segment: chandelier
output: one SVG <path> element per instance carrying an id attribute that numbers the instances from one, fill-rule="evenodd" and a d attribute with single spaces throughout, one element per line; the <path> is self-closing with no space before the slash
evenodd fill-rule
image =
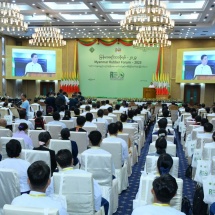
<path id="1" fill-rule="evenodd" d="M 125 14 L 125 19 L 120 22 L 121 27 L 123 31 L 128 31 L 137 33 L 137 39 L 132 42 L 135 48 L 142 47 L 163 47 L 170 46 L 172 42 L 168 41 L 168 34 L 174 27 L 174 21 L 170 19 L 170 12 L 166 9 L 166 5 L 158 0 L 137 0 L 130 2 L 129 9 Z"/>
<path id="2" fill-rule="evenodd" d="M 0 2 L 0 30 L 1 32 L 5 31 L 9 32 L 14 31 L 25 31 L 28 29 L 28 25 L 23 21 L 24 19 L 24 17 L 21 13 L 20 15 L 20 10 L 18 6 L 17 5 L 5 2 Z"/>
<path id="3" fill-rule="evenodd" d="M 35 28 L 35 32 L 36 33 L 32 34 L 32 39 L 29 40 L 29 44 L 33 46 L 42 46 L 55 47 L 59 47 L 67 45 L 65 40 L 63 40 L 63 36 L 64 35 L 60 34 L 60 29 L 59 29 L 55 27 L 49 26 L 51 27 L 43 27 Z"/>

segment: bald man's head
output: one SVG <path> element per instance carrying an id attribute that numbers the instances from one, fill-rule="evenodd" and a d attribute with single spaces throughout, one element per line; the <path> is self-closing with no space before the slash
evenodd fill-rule
<path id="1" fill-rule="evenodd" d="M 0 119 L 0 126 L 2 127 L 6 127 L 7 125 L 7 123 L 5 119 Z"/>

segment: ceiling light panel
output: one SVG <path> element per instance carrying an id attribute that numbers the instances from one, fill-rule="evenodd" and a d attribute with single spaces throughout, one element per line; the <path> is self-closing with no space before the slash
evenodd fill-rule
<path id="1" fill-rule="evenodd" d="M 43 22 L 47 21 L 51 21 L 51 19 L 45 15 L 36 15 L 32 16 L 24 16 L 24 20 L 27 21 L 43 21 Z"/>
<path id="2" fill-rule="evenodd" d="M 185 21 L 190 20 L 198 20 L 199 16 L 199 13 L 195 13 L 187 14 L 188 13 L 180 15 L 178 14 L 171 14 L 170 17 L 171 19 L 176 20 L 187 20 Z"/>
<path id="3" fill-rule="evenodd" d="M 97 16 L 93 14 L 89 14 L 85 15 L 86 14 L 80 15 L 64 14 L 60 14 L 60 15 L 64 20 L 69 21 L 83 22 L 84 20 L 84 22 L 95 21 L 100 21 Z"/>
<path id="4" fill-rule="evenodd" d="M 184 1 L 182 4 L 179 0 L 178 2 L 179 3 L 177 3 L 173 1 L 160 1 L 163 2 L 166 4 L 168 10 L 181 10 L 179 9 L 190 10 L 195 9 L 199 10 L 204 9 L 205 3 L 208 1 L 202 0 L 198 1 Z"/>
<path id="5" fill-rule="evenodd" d="M 41 4 L 43 4 L 49 8 L 53 10 L 68 10 L 75 11 L 80 10 L 78 11 L 83 10 L 90 10 L 88 6 L 85 3 L 81 2 L 73 2 L 75 3 L 71 2 L 70 4 L 65 3 L 51 2 L 44 2 Z"/>
<path id="6" fill-rule="evenodd" d="M 101 9 L 106 12 L 115 11 L 119 11 L 124 12 L 128 10 L 129 8 L 129 2 L 123 3 L 121 2 L 123 1 L 100 1 L 99 3 L 98 1 L 98 5 L 102 8 Z"/>

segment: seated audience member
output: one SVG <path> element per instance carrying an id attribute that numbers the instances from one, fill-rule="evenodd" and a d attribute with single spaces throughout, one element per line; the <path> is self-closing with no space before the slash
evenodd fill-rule
<path id="1" fill-rule="evenodd" d="M 197 133 L 197 138 L 211 138 L 212 133 L 213 129 L 213 124 L 209 123 L 205 123 L 204 126 L 204 133 Z"/>
<path id="2" fill-rule="evenodd" d="M 159 137 L 156 141 L 155 145 L 156 151 L 156 152 L 148 154 L 148 155 L 153 156 L 160 156 L 161 154 L 165 154 L 166 152 L 167 142 L 165 138 L 163 137 Z"/>
<path id="3" fill-rule="evenodd" d="M 43 108 L 42 107 L 38 102 L 39 100 L 35 98 L 34 101 L 35 102 L 30 105 L 36 105 L 37 107 L 36 111 L 35 109 L 34 112 L 39 111 L 44 112 Z"/>
<path id="4" fill-rule="evenodd" d="M 56 155 L 56 160 L 60 168 L 60 172 L 58 173 L 68 174 L 75 173 L 79 173 L 83 175 L 83 174 L 87 173 L 86 171 L 79 169 L 73 169 L 73 159 L 72 154 L 69 150 L 65 149 L 61 150 L 60 149 Z M 98 211 L 105 201 L 107 207 L 109 207 L 109 206 L 108 202 L 104 199 L 102 197 L 101 189 L 97 181 L 93 179 L 94 191 L 94 198 L 95 210 Z M 49 187 L 46 192 L 50 193 L 50 194 L 54 193 L 53 178 Z M 108 208 L 107 209 L 108 212 Z M 104 214 L 106 215 L 106 213 Z"/>
<path id="5" fill-rule="evenodd" d="M 85 117 L 87 113 L 89 113 L 91 108 L 90 107 L 89 105 L 86 105 L 85 110 L 84 112 L 80 114 L 80 116 L 84 116 Z"/>
<path id="6" fill-rule="evenodd" d="M 214 152 L 213 153 L 215 152 L 214 149 L 215 151 L 215 130 L 212 135 L 212 141 L 214 142 L 209 143 L 205 143 L 203 151 L 204 150 L 206 154 L 207 152 L 208 158 L 215 156 L 214 155 L 214 153 L 212 156 L 210 155 L 209 154 L 212 149 L 213 149 Z"/>
<path id="7" fill-rule="evenodd" d="M 92 103 L 92 107 L 90 111 L 91 112 L 97 112 L 98 111 L 97 108 L 97 104 L 96 103 Z"/>
<path id="8" fill-rule="evenodd" d="M 101 104 L 100 109 L 107 109 L 106 102 L 105 101 L 101 101 Z"/>
<path id="9" fill-rule="evenodd" d="M 29 129 L 32 130 L 34 130 L 34 128 L 33 124 L 29 121 L 25 119 L 26 117 L 26 111 L 24 110 L 20 110 L 19 112 L 19 116 L 20 118 L 19 119 L 15 119 L 15 123 L 26 123 L 27 124 Z"/>
<path id="10" fill-rule="evenodd" d="M 51 137 L 49 133 L 49 132 L 45 131 L 47 132 L 41 132 L 38 137 L 39 145 L 41 146 L 33 148 L 33 150 L 48 151 L 50 154 L 51 172 L 52 175 L 55 170 L 57 166 L 55 156 L 55 151 L 48 148 Z"/>
<path id="11" fill-rule="evenodd" d="M 28 125 L 25 123 L 20 123 L 18 127 L 18 131 L 14 133 L 12 137 L 17 138 L 23 138 L 24 140 L 26 150 L 27 149 L 33 149 L 33 143 L 31 138 L 27 135 L 28 131 Z"/>
<path id="12" fill-rule="evenodd" d="M 113 114 L 113 108 L 112 107 L 108 107 L 107 111 L 108 109 L 108 115 L 109 117 L 114 116 L 112 117 L 117 117 L 117 115 Z"/>
<path id="13" fill-rule="evenodd" d="M 170 129 L 172 128 L 167 127 L 167 119 L 165 118 L 161 118 L 158 122 L 158 126 L 160 130 L 161 128 L 167 130 L 168 134 L 167 132 L 167 135 L 173 135 L 173 134 Z M 159 131 L 155 131 L 154 133 L 153 131 L 153 134 L 157 134 L 158 132 Z"/>
<path id="14" fill-rule="evenodd" d="M 60 120 L 60 116 L 59 112 L 54 112 L 53 115 L 53 121 L 48 122 L 47 125 L 61 125 L 62 128 L 66 128 L 66 127 L 65 123 L 61 122 Z"/>
<path id="15" fill-rule="evenodd" d="M 83 152 L 82 155 L 94 154 L 97 155 L 106 154 L 110 155 L 110 153 L 100 148 L 100 145 L 102 141 L 102 136 L 100 132 L 98 131 L 91 131 L 89 135 L 88 135 L 90 142 L 92 146 L 88 149 Z M 85 166 L 85 160 L 83 155 L 82 158 L 81 162 L 82 166 Z M 112 166 L 112 175 L 115 175 L 115 168 L 113 163 Z"/>
<path id="16" fill-rule="evenodd" d="M 170 202 L 172 198 L 176 195 L 178 187 L 177 183 L 175 178 L 168 174 L 164 174 L 153 181 L 152 188 L 151 192 L 152 192 L 154 199 L 153 204 L 151 205 L 147 205 L 139 207 L 136 208 L 132 213 L 132 215 L 156 215 L 160 214 L 171 215 L 185 215 L 185 214 L 171 207 L 170 206 Z"/>
<path id="17" fill-rule="evenodd" d="M 74 94 L 73 92 L 72 97 L 69 101 L 69 105 L 68 103 L 69 107 L 69 110 L 73 110 L 71 109 L 74 108 L 78 106 L 78 101 L 77 97 L 75 93 Z"/>
<path id="18" fill-rule="evenodd" d="M 93 123 L 96 122 L 101 122 L 105 123 L 106 130 L 107 132 L 108 122 L 107 120 L 103 118 L 104 112 L 102 109 L 99 109 L 97 112 L 97 118 L 92 121 Z"/>
<path id="19" fill-rule="evenodd" d="M 172 155 L 170 155 L 166 153 L 165 154 L 161 154 L 158 159 L 157 162 L 157 168 L 160 175 L 160 176 L 165 174 L 169 174 L 170 171 L 173 165 L 173 160 L 171 156 Z"/>
<path id="20" fill-rule="evenodd" d="M 126 122 L 129 123 L 137 123 L 137 121 L 133 120 L 134 115 L 134 111 L 133 110 L 129 110 L 128 113 L 128 117 Z"/>
<path id="21" fill-rule="evenodd" d="M 195 117 L 195 121 L 194 125 L 200 125 L 201 123 L 201 119 L 202 119 L 200 115 L 198 115 Z"/>
<path id="22" fill-rule="evenodd" d="M 48 186 L 50 183 L 50 169 L 48 165 L 43 161 L 36 161 L 30 165 L 27 171 L 28 177 L 28 182 L 31 189 L 30 194 L 24 194 L 15 198 L 12 202 L 11 204 L 13 205 L 25 207 L 42 208 L 51 208 L 58 209 L 59 211 L 59 215 L 69 215 L 66 211 L 66 202 L 61 199 L 61 198 L 56 196 L 56 195 L 52 197 L 48 196 L 46 196 L 45 191 Z"/>
<path id="23" fill-rule="evenodd" d="M 118 129 L 118 127 L 116 123 L 112 123 L 108 125 L 108 132 L 110 136 L 106 138 L 103 139 L 104 143 L 106 141 L 111 143 L 112 142 L 120 142 L 122 147 L 122 163 L 123 165 L 126 160 L 127 160 L 128 156 L 128 146 L 126 142 L 121 138 L 117 137 Z"/>
<path id="24" fill-rule="evenodd" d="M 73 161 L 73 165 L 76 166 L 78 164 L 79 160 L 77 156 L 78 156 L 78 147 L 76 142 L 71 140 L 70 139 L 70 132 L 68 128 L 65 128 L 61 130 L 61 136 L 62 140 L 70 140 L 71 142 L 72 153 Z"/>
<path id="25" fill-rule="evenodd" d="M 63 106 L 60 106 L 60 111 L 59 113 L 60 115 L 62 119 L 65 114 L 65 105 L 61 105 Z"/>
<path id="26" fill-rule="evenodd" d="M 80 116 L 80 109 L 79 108 L 75 108 L 74 111 L 74 117 L 76 117 Z"/>
<path id="27" fill-rule="evenodd" d="M 162 129 L 162 128 L 158 130 L 158 138 L 161 137 L 165 137 L 163 138 L 167 139 L 167 134 L 169 133 L 165 130 L 167 129 Z M 169 144 L 173 144 L 173 142 L 169 141 L 167 141 L 167 146 Z"/>
<path id="28" fill-rule="evenodd" d="M 127 104 L 125 100 L 123 100 L 123 103 L 122 101 L 121 106 L 119 110 L 120 111 L 123 113 L 128 114 L 128 109 Z"/>
<path id="29" fill-rule="evenodd" d="M 107 110 L 109 107 L 113 107 L 109 104 L 109 100 L 107 100 L 105 101 L 106 105 L 105 104 L 106 108 Z"/>
<path id="30" fill-rule="evenodd" d="M 122 122 L 118 121 L 116 123 L 118 130 L 118 134 L 122 134 L 123 132 L 123 126 Z M 128 142 L 129 140 L 128 145 L 128 149 L 132 146 L 130 138 L 127 139 L 129 139 Z M 130 153 L 130 152 L 129 151 L 129 153 Z"/>
<path id="31" fill-rule="evenodd" d="M 86 118 L 83 116 L 78 116 L 76 120 L 77 124 L 77 126 L 73 128 L 70 129 L 70 131 L 83 132 L 88 132 L 82 128 L 84 125 L 86 121 Z"/>
<path id="32" fill-rule="evenodd" d="M 103 111 L 104 115 L 103 113 L 103 118 L 107 120 L 109 123 L 112 122 L 113 122 L 113 117 L 112 119 L 109 115 L 108 117 L 108 111 L 109 110 L 105 109 Z"/>
<path id="33" fill-rule="evenodd" d="M 122 113 L 122 111 L 120 111 L 120 105 L 118 104 L 115 105 L 115 110 L 113 110 L 113 114 L 116 113 Z"/>
<path id="34" fill-rule="evenodd" d="M 93 127 L 96 129 L 97 129 L 97 125 L 93 123 L 92 122 L 93 118 L 93 114 L 91 113 L 87 113 L 86 116 L 86 121 L 84 125 L 84 126 L 88 126 Z"/>
<path id="35" fill-rule="evenodd" d="M 29 186 L 27 182 L 27 170 L 30 165 L 30 163 L 24 160 L 19 157 L 22 149 L 19 141 L 15 139 L 11 139 L 6 145 L 6 150 L 8 158 L 7 158 L 0 162 L 0 168 L 8 169 L 12 169 L 16 170 L 17 173 L 19 178 L 20 186 L 20 190 L 21 194 L 26 193 L 28 193 L 30 190 Z"/>
<path id="36" fill-rule="evenodd" d="M 7 127 L 7 121 L 5 119 L 1 118 L 0 119 L 0 129 L 7 129 L 6 125 Z M 12 136 L 12 132 L 9 128 L 7 134 L 10 138 Z"/>
<path id="37" fill-rule="evenodd" d="M 62 120 L 71 120 L 71 115 L 70 110 L 65 110 L 64 116 L 63 116 Z"/>
<path id="38" fill-rule="evenodd" d="M 35 124 L 35 130 L 44 130 L 44 126 L 45 122 L 42 116 L 42 112 L 41 111 L 37 111 L 36 113 Z"/>
<path id="39" fill-rule="evenodd" d="M 211 113 L 210 112 L 210 107 L 206 107 L 205 109 L 207 114 Z"/>

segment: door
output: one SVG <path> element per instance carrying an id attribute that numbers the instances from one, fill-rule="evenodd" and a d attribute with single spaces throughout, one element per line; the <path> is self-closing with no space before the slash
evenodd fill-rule
<path id="1" fill-rule="evenodd" d="M 40 95 L 47 95 L 47 93 L 53 91 L 51 92 L 55 92 L 55 83 L 53 82 L 41 82 L 40 85 Z"/>
<path id="2" fill-rule="evenodd" d="M 189 105 L 199 104 L 200 102 L 200 85 L 185 85 L 184 92 L 184 102 L 191 104 Z"/>

